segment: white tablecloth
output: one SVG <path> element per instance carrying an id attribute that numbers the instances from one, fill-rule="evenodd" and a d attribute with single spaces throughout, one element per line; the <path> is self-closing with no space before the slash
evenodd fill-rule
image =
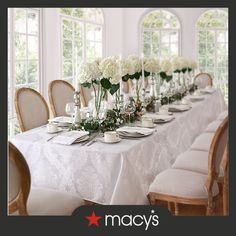
<path id="1" fill-rule="evenodd" d="M 146 196 L 149 186 L 157 174 L 171 166 L 178 154 L 188 149 L 193 141 L 207 126 L 212 121 L 217 117 L 219 113 L 226 109 L 226 106 L 221 92 L 217 90 L 216 92 L 210 95 L 205 95 L 205 100 L 193 103 L 191 110 L 184 112 L 174 113 L 175 119 L 168 123 L 157 125 L 155 133 L 148 137 L 135 140 L 129 140 L 125 139 L 116 144 L 106 144 L 97 142 L 90 146 L 81 146 L 81 144 L 76 144 L 69 146 L 54 144 L 51 141 L 47 142 L 45 137 L 46 131 L 45 127 L 34 129 L 15 136 L 11 139 L 12 143 L 16 145 L 25 157 L 29 165 L 32 177 L 32 185 L 36 187 L 47 187 L 77 194 L 82 198 L 103 204 L 144 204 L 148 203 Z"/>

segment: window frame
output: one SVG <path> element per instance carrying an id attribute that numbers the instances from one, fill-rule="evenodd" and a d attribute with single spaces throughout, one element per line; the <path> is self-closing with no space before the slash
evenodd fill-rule
<path id="1" fill-rule="evenodd" d="M 160 39 L 161 39 L 161 35 L 163 31 L 169 32 L 172 31 L 176 31 L 178 34 L 178 43 L 177 41 L 178 48 L 178 52 L 177 56 L 181 56 L 182 54 L 182 23 L 178 14 L 171 9 L 162 8 L 160 9 L 149 9 L 149 10 L 144 12 L 140 19 L 139 24 L 139 38 L 139 54 L 142 54 L 143 52 L 143 33 L 146 31 L 154 32 L 158 31 L 160 35 Z M 166 11 L 175 16 L 178 21 L 179 25 L 179 28 L 172 28 L 174 27 L 166 28 L 146 28 L 142 26 L 144 18 L 149 14 L 152 12 L 156 12 L 154 11 Z M 154 56 L 161 58 L 161 50 L 159 50 L 159 54 Z M 170 45 L 170 41 L 168 44 Z"/>
<path id="2" fill-rule="evenodd" d="M 43 55 L 42 51 L 43 49 L 43 45 L 42 38 L 43 40 L 42 32 L 42 28 L 43 8 L 19 8 L 26 11 L 27 14 L 29 10 L 38 11 L 38 31 L 37 35 L 32 34 L 28 33 L 28 24 L 26 24 L 26 32 L 24 33 L 15 32 L 15 27 L 14 23 L 15 19 L 15 9 L 20 9 L 18 8 L 8 8 L 8 12 L 9 16 L 8 17 L 9 21 L 8 28 L 8 48 L 10 51 L 10 55 L 7 59 L 8 63 L 8 87 L 9 85 L 8 94 L 8 102 L 10 100 L 10 111 L 8 108 L 8 128 L 10 133 L 7 135 L 11 136 L 15 134 L 14 127 L 15 127 L 16 115 L 15 111 L 14 100 L 15 93 L 15 89 L 22 86 L 16 86 L 16 62 L 21 60 L 15 59 L 15 53 L 16 49 L 15 44 L 16 34 L 25 35 L 26 39 L 26 58 L 22 59 L 27 65 L 31 61 L 28 57 L 28 48 L 27 50 L 28 42 L 28 37 L 33 36 L 37 37 L 38 43 L 38 60 L 34 60 L 38 62 L 38 90 L 42 94 L 44 94 L 43 88 L 45 83 L 42 78 L 43 74 L 43 70 L 42 61 Z M 25 85 L 27 88 L 30 83 L 26 83 Z M 26 67 L 27 72 L 28 67 Z M 10 71 L 10 76 L 9 74 Z"/>
<path id="3" fill-rule="evenodd" d="M 196 52 L 196 56 L 199 66 L 199 70 L 202 71 L 200 67 L 200 60 L 202 57 L 200 56 L 199 49 L 200 44 L 199 41 L 199 32 L 204 32 L 213 31 L 214 33 L 214 48 L 219 48 L 216 46 L 220 44 L 217 41 L 217 34 L 219 31 L 223 31 L 229 35 L 229 27 L 200 27 L 199 28 L 198 23 L 204 15 L 205 14 L 210 11 L 223 11 L 227 13 L 228 15 L 228 11 L 224 9 L 217 8 L 215 9 L 208 9 L 202 12 L 197 19 L 195 23 L 195 38 Z M 223 67 L 218 67 L 218 57 L 217 50 L 214 50 L 214 66 L 212 67 L 214 72 L 213 77 L 218 87 L 222 88 L 222 86 L 226 86 L 226 88 L 224 88 L 224 93 L 226 89 L 227 91 L 228 89 L 228 83 L 229 71 L 228 67 Z M 220 69 L 224 68 L 227 74 L 227 78 L 223 79 L 219 79 L 219 75 L 218 70 L 220 68 Z M 227 43 L 226 39 L 223 43 L 223 44 L 227 44 L 228 51 L 227 56 L 229 60 L 229 38 Z M 206 47 L 206 51 L 208 42 L 207 38 L 206 38 L 204 43 Z M 205 67 L 203 68 L 209 68 L 205 62 Z M 206 57 L 207 56 L 203 57 L 206 58 Z"/>
<path id="4" fill-rule="evenodd" d="M 60 12 L 60 8 L 58 8 L 59 19 L 60 29 L 60 78 L 67 81 L 72 78 L 73 79 L 72 84 L 76 85 L 76 80 L 75 78 L 76 74 L 74 74 L 74 58 L 72 58 L 72 67 L 73 65 L 72 73 L 72 77 L 63 77 L 63 19 L 71 21 L 76 23 L 80 23 L 82 25 L 83 31 L 83 59 L 82 59 L 85 63 L 87 60 L 87 55 L 86 50 L 87 44 L 90 40 L 86 40 L 86 26 L 87 24 L 96 25 L 100 27 L 101 27 L 102 33 L 102 37 L 101 41 L 90 41 L 93 42 L 100 42 L 102 47 L 102 58 L 105 54 L 105 20 L 104 13 L 102 8 L 99 8 L 102 14 L 103 19 L 103 23 L 99 23 L 92 21 L 87 20 L 77 17 L 69 15 L 64 14 Z M 72 44 L 74 44 L 74 40 L 73 39 Z"/>

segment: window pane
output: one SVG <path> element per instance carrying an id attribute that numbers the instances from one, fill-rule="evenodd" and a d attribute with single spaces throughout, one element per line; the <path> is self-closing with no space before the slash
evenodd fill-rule
<path id="1" fill-rule="evenodd" d="M 72 37 L 72 32 L 73 28 L 72 28 L 73 26 L 71 21 L 63 20 L 63 38 L 68 39 L 70 39 L 71 41 Z"/>
<path id="2" fill-rule="evenodd" d="M 71 59 L 72 57 L 72 41 L 66 40 L 64 40 L 63 43 L 63 56 L 68 59 Z"/>
<path id="3" fill-rule="evenodd" d="M 22 61 L 24 62 L 17 62 L 15 63 L 16 69 L 15 67 L 16 71 L 15 71 L 16 73 L 16 85 L 19 85 L 26 84 L 26 62 Z"/>
<path id="4" fill-rule="evenodd" d="M 16 32 L 15 37 L 15 56 L 17 60 L 22 59 L 26 59 L 26 35 L 17 34 Z"/>
<path id="5" fill-rule="evenodd" d="M 94 26 L 90 24 L 86 24 L 86 36 L 87 40 L 93 40 L 94 42 L 95 38 Z"/>
<path id="6" fill-rule="evenodd" d="M 38 34 L 38 13 L 32 11 L 28 11 L 28 33 L 31 34 Z"/>
<path id="7" fill-rule="evenodd" d="M 34 36 L 29 36 L 28 39 L 28 59 L 30 60 L 34 60 L 38 59 L 39 55 L 38 50 L 38 37 Z"/>
<path id="8" fill-rule="evenodd" d="M 217 34 L 217 42 L 226 42 L 226 31 L 218 31 Z"/>
<path id="9" fill-rule="evenodd" d="M 94 30 L 95 30 L 95 40 L 97 41 L 101 41 L 102 39 L 102 28 L 98 26 L 96 26 Z"/>
<path id="10" fill-rule="evenodd" d="M 165 43 L 169 43 L 169 32 L 165 31 L 162 31 L 161 38 L 162 36 L 162 42 Z"/>
<path id="11" fill-rule="evenodd" d="M 172 31 L 171 33 L 170 31 L 170 41 L 173 42 L 178 42 L 178 33 L 176 31 Z"/>
<path id="12" fill-rule="evenodd" d="M 93 56 L 98 57 L 102 57 L 102 44 L 100 43 L 95 43 L 95 55 Z"/>
<path id="13" fill-rule="evenodd" d="M 80 18 L 83 18 L 84 17 L 84 13 L 83 9 L 79 8 L 75 8 L 73 11 L 73 16 Z"/>
<path id="14" fill-rule="evenodd" d="M 26 10 L 18 8 L 19 9 L 15 9 L 15 24 L 14 22 L 15 27 L 13 28 L 15 28 L 15 32 L 26 33 Z"/>
<path id="15" fill-rule="evenodd" d="M 87 57 L 88 61 L 91 61 L 95 56 L 95 43 L 93 42 L 87 42 L 87 51 L 86 49 Z"/>
<path id="16" fill-rule="evenodd" d="M 73 72 L 72 61 L 67 61 L 65 62 L 64 60 L 63 67 L 63 77 L 71 77 L 73 75 L 72 70 Z"/>
<path id="17" fill-rule="evenodd" d="M 29 61 L 28 64 L 28 83 L 37 83 L 38 81 L 38 61 Z"/>
<path id="18" fill-rule="evenodd" d="M 60 8 L 60 13 L 67 15 L 72 15 L 73 9 L 74 8 Z"/>

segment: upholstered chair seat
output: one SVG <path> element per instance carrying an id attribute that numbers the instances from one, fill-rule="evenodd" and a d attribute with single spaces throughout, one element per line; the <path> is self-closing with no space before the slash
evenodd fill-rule
<path id="1" fill-rule="evenodd" d="M 43 188 L 31 188 L 30 194 L 28 200 L 27 207 L 29 215 L 71 215 L 76 208 L 84 204 L 83 200 L 80 197 L 67 193 L 51 189 Z"/>
<path id="2" fill-rule="evenodd" d="M 208 133 L 204 133 L 200 135 L 195 139 L 190 148 L 192 150 L 197 150 L 204 151 L 208 152 L 210 148 L 210 146 L 214 136 L 214 133 L 210 133 L 206 132 Z"/>
<path id="3" fill-rule="evenodd" d="M 222 122 L 222 120 L 215 120 L 209 124 L 206 129 L 205 132 L 214 132 L 212 133 L 216 132 L 217 128 L 219 127 Z"/>
<path id="4" fill-rule="evenodd" d="M 8 201 L 9 215 L 71 215 L 75 209 L 84 204 L 84 201 L 78 196 L 56 190 L 43 188 L 30 188 L 31 181 L 30 178 L 30 171 L 27 163 L 23 156 L 19 151 L 13 144 L 9 143 L 9 162 Z"/>
<path id="5" fill-rule="evenodd" d="M 204 151 L 194 150 L 189 150 L 179 155 L 176 160 L 172 166 L 172 168 L 177 169 L 181 169 L 198 172 L 200 173 L 207 174 L 208 170 L 208 152 Z"/>
<path id="6" fill-rule="evenodd" d="M 228 115 L 228 110 L 224 110 L 226 111 L 221 112 L 217 118 L 217 120 L 219 120 L 223 121 Z"/>
<path id="7" fill-rule="evenodd" d="M 218 183 L 223 183 L 223 214 L 227 216 L 228 208 L 228 181 L 227 177 L 228 169 L 228 156 L 227 152 L 228 132 L 228 117 L 226 117 L 218 128 L 215 133 L 205 133 L 196 138 L 194 146 L 201 150 L 196 150 L 192 149 L 178 156 L 172 167 L 158 174 L 152 183 L 149 188 L 148 198 L 151 204 L 158 204 L 159 201 L 166 201 L 168 204 L 168 209 L 172 212 L 171 202 L 174 202 L 174 211 L 175 215 L 179 215 L 179 208 L 178 204 L 206 205 L 206 215 L 212 215 L 214 211 L 215 200 L 219 193 Z M 221 177 L 218 176 L 221 170 Z"/>
<path id="8" fill-rule="evenodd" d="M 207 179 L 207 175 L 191 171 L 186 170 L 174 169 L 167 169 L 159 174 L 152 183 L 149 188 L 149 193 L 154 192 L 152 193 L 157 193 L 167 195 L 175 196 L 177 197 L 194 199 L 198 198 L 207 199 L 208 195 L 205 185 Z M 213 196 L 216 196 L 219 192 L 218 186 L 216 181 L 214 181 L 212 190 Z"/>

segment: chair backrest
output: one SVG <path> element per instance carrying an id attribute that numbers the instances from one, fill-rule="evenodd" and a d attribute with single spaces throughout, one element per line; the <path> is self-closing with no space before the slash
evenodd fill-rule
<path id="1" fill-rule="evenodd" d="M 75 90 L 75 89 L 71 84 L 66 81 L 62 80 L 54 80 L 49 83 L 48 92 L 50 107 L 54 117 L 61 116 L 67 116 L 65 109 L 66 103 L 70 103 L 74 102 L 74 98 L 73 98 Z"/>
<path id="2" fill-rule="evenodd" d="M 91 86 L 90 88 L 81 86 L 80 89 L 82 97 L 82 106 L 87 107 L 89 102 L 92 98 L 91 93 L 93 90 L 93 89 Z"/>
<path id="3" fill-rule="evenodd" d="M 20 88 L 16 90 L 15 97 L 15 108 L 17 117 L 21 130 L 22 131 L 26 131 L 30 129 L 34 128 L 47 124 L 49 117 L 49 111 L 48 106 L 45 100 L 40 93 L 30 88 Z"/>
<path id="4" fill-rule="evenodd" d="M 212 78 L 210 74 L 206 73 L 200 73 L 196 75 L 194 79 L 194 83 L 198 86 L 199 89 L 204 88 L 208 86 L 212 86 L 213 84 Z"/>
<path id="5" fill-rule="evenodd" d="M 220 171 L 220 167 L 225 151 L 227 147 L 228 139 L 228 117 L 226 117 L 216 131 L 210 146 L 208 162 L 208 176 L 206 186 L 209 192 L 211 192 L 211 189 L 215 180 L 217 180 Z"/>
<path id="6" fill-rule="evenodd" d="M 23 156 L 20 152 L 13 144 L 9 142 L 8 166 L 8 210 L 9 214 L 11 214 L 18 210 L 20 215 L 27 215 L 27 207 L 26 207 L 29 194 L 31 181 L 29 168 Z"/>

